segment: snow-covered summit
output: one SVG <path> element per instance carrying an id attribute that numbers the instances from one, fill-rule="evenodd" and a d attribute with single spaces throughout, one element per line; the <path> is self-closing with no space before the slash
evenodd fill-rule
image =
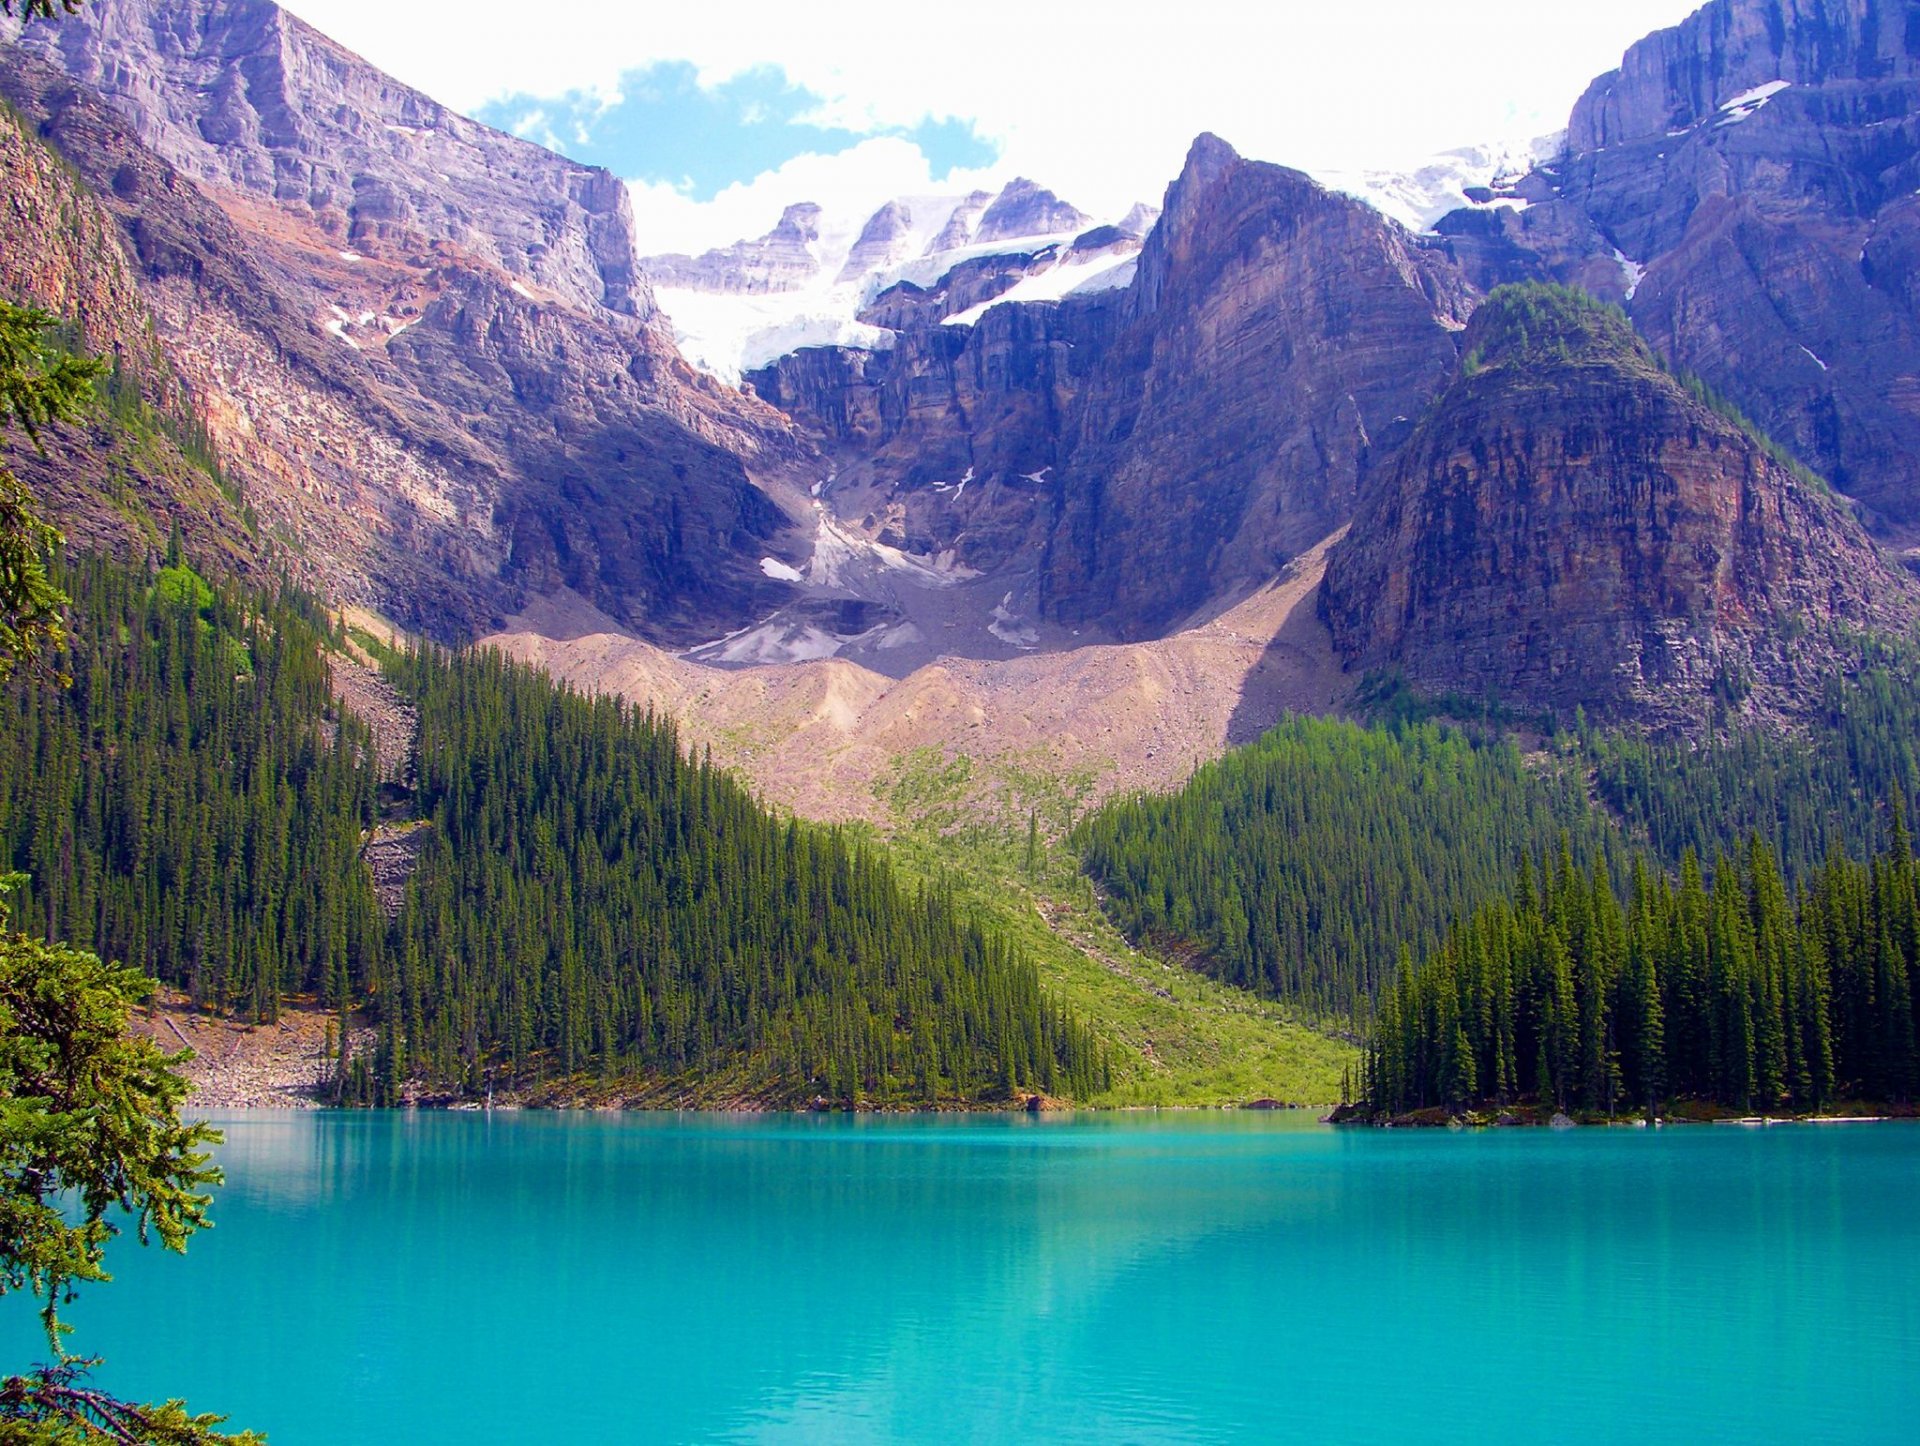
<path id="1" fill-rule="evenodd" d="M 1138 205 L 1110 226 L 1094 227 L 1094 219 L 1031 180 L 1020 178 L 994 193 L 896 197 L 866 216 L 836 215 L 809 201 L 788 206 L 769 233 L 693 256 L 674 254 L 647 257 L 641 263 L 653 280 L 657 306 L 671 321 L 679 348 L 692 364 L 732 383 L 748 372 L 804 346 L 845 345 L 877 350 L 892 346 L 893 332 L 860 320 L 860 315 L 881 293 L 903 282 L 922 288 L 934 287 L 953 267 L 988 255 L 1021 258 L 1020 271 L 1064 271 L 1054 284 L 1029 287 L 1021 299 L 1061 296 L 1126 260 L 1158 213 Z M 1090 243 L 1071 255 L 1080 236 Z"/>
<path id="2" fill-rule="evenodd" d="M 1437 154 L 1403 170 L 1369 169 L 1357 171 L 1317 170 L 1314 177 L 1327 187 L 1354 196 L 1416 232 L 1429 231 L 1441 217 L 1462 207 L 1509 205 L 1524 209 L 1527 201 L 1512 194 L 1512 186 L 1539 165 L 1556 159 L 1565 149 L 1567 134 L 1564 130 L 1532 139 L 1462 147 Z"/>

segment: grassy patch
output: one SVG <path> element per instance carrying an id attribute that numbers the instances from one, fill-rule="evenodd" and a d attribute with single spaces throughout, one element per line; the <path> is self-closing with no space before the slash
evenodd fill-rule
<path id="1" fill-rule="evenodd" d="M 1339 1099 L 1344 1071 L 1359 1066 L 1358 1048 L 1312 1027 L 1283 1006 L 1221 984 L 1128 945 L 1099 910 L 1090 884 L 1062 840 L 1087 802 L 1092 776 L 1054 766 L 1042 749 L 1011 760 L 984 760 L 917 749 L 874 785 L 875 796 L 888 806 L 888 847 L 902 874 L 949 887 L 962 904 L 997 920 L 1040 971 L 1044 984 L 1113 1048 L 1113 1082 L 1106 1092 L 1084 1103 L 1106 1107 L 1222 1105 L 1269 1098 L 1288 1103 L 1325 1104 Z"/>

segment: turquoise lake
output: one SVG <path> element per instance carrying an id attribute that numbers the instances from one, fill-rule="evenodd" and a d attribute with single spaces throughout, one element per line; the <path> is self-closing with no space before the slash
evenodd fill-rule
<path id="1" fill-rule="evenodd" d="M 310 1443 L 719 1440 L 1498 1442 L 1914 1442 L 1920 1429 L 1920 1126 L 1872 1125 L 1458 1133 L 1335 1131 L 1290 1114 L 915 1118 L 265 1113 L 229 1117 L 216 1225 L 179 1258 L 118 1241 L 115 1285 L 91 1288 L 69 1312 L 79 1348 L 108 1356 L 105 1383 L 127 1395 L 180 1395 L 288 1446 Z M 38 1359 L 28 1300 L 8 1297 L 9 1360 Z"/>

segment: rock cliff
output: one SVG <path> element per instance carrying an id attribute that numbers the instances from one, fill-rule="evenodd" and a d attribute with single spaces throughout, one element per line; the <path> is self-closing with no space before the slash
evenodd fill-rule
<path id="1" fill-rule="evenodd" d="M 1368 487 L 1349 535 L 1331 554 L 1322 605 L 1339 651 L 1353 669 L 1396 669 L 1417 688 L 1567 714 L 1580 705 L 1591 713 L 1694 724 L 1709 716 L 1715 699 L 1767 716 L 1801 713 L 1817 679 L 1847 656 L 1850 632 L 1906 625 L 1915 614 L 1915 584 L 1881 557 L 1841 499 L 1774 449 L 1724 404 L 1666 371 L 1620 313 L 1576 291 L 1532 285 L 1498 290 L 1472 319 L 1463 366 L 1390 468 Z"/>
<path id="2" fill-rule="evenodd" d="M 385 75 L 268 0 L 113 0 L 51 25 L 26 25 L 14 43 L 100 93 L 129 122 L 140 142 L 201 186 L 254 199 L 300 218 L 343 248 L 374 241 L 398 251 L 440 241 L 567 301 L 644 319 L 652 310 L 647 285 L 636 267 L 627 190 L 615 177 L 473 122 Z"/>
<path id="3" fill-rule="evenodd" d="M 1040 617 L 1086 634 L 1130 638 L 1158 635 L 1208 603 L 1259 583 L 1348 519 L 1359 481 L 1449 376 L 1473 293 L 1446 258 L 1358 202 L 1326 191 L 1301 173 L 1245 160 L 1208 135 L 1197 141 L 1124 286 L 1023 303 L 1005 268 L 971 261 L 930 289 L 896 287 L 863 315 L 901 331 L 890 351 L 800 351 L 751 376 L 758 392 L 800 420 L 836 459 L 841 499 L 909 549 L 954 548 L 971 567 L 1020 569 Z M 1079 253 L 1132 246 L 1124 230 L 1113 226 L 1082 234 L 1062 265 Z M 1010 298 L 963 327 L 949 324 L 980 293 Z"/>
<path id="4" fill-rule="evenodd" d="M 1565 153 L 1539 169 L 1521 189 L 1536 204 L 1490 218 L 1461 213 L 1440 222 L 1459 260 L 1481 286 L 1531 277 L 1570 281 L 1627 305 L 1636 325 L 1660 352 L 1729 395 L 1801 458 L 1895 529 L 1920 522 L 1920 330 L 1906 263 L 1920 198 L 1920 28 L 1911 6 L 1888 0 L 1714 0 L 1682 23 L 1632 46 L 1619 69 L 1597 79 L 1573 109 Z"/>
<path id="5" fill-rule="evenodd" d="M 191 6 L 180 0 L 133 0 L 39 28 L 0 63 L 0 87 L 36 132 L 63 155 L 117 225 L 158 341 L 190 407 L 296 572 L 340 600 L 371 605 L 435 636 L 455 641 L 492 628 L 542 594 L 568 588 L 640 634 L 685 643 L 745 624 L 790 591 L 759 566 L 789 523 L 756 480 L 775 482 L 810 455 L 777 413 L 692 372 L 678 356 L 632 263 L 624 190 L 608 177 L 445 114 L 263 2 Z M 31 49 L 107 86 L 108 97 L 41 63 Z"/>

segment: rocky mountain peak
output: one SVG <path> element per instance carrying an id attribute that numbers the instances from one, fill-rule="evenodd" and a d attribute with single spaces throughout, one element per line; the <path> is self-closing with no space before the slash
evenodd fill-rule
<path id="1" fill-rule="evenodd" d="M 930 256 L 967 246 L 974 238 L 975 229 L 983 213 L 994 198 L 990 192 L 974 191 L 965 196 L 955 207 L 940 231 L 927 245 L 926 254 Z"/>
<path id="2" fill-rule="evenodd" d="M 853 281 L 905 258 L 909 254 L 914 233 L 912 206 L 906 200 L 894 199 L 883 204 L 864 224 L 837 279 L 842 283 Z"/>
<path id="3" fill-rule="evenodd" d="M 1497 289 L 1473 318 L 1461 367 L 1394 462 L 1365 489 L 1349 536 L 1331 555 L 1322 606 L 1339 649 L 1353 669 L 1394 669 L 1423 691 L 1492 698 L 1523 708 L 1697 722 L 1715 698 L 1774 715 L 1800 712 L 1815 680 L 1841 660 L 1849 629 L 1899 626 L 1915 612 L 1914 583 L 1882 558 L 1844 503 L 1704 388 L 1673 376 L 1635 335 L 1623 314 L 1574 289 L 1531 285 Z"/>
<path id="4" fill-rule="evenodd" d="M 814 202 L 799 202 L 787 206 L 773 229 L 763 239 L 768 242 L 783 242 L 796 241 L 804 245 L 817 241 L 819 237 L 822 208 Z"/>
<path id="5" fill-rule="evenodd" d="M 1016 178 L 1005 186 L 986 209 L 972 238 L 974 242 L 983 244 L 1017 238 L 1081 231 L 1094 219 L 1056 196 L 1053 192 L 1026 178 Z"/>
<path id="6" fill-rule="evenodd" d="M 1777 89 L 1842 81 L 1880 81 L 1920 75 L 1920 61 L 1911 42 L 1912 5 L 1888 0 L 1713 0 L 1678 25 L 1652 34 L 1628 49 L 1620 68 L 1595 80 L 1573 110 L 1568 137 L 1574 150 L 1589 150 L 1684 130 L 1705 121 L 1735 125 Z"/>
<path id="7" fill-rule="evenodd" d="M 647 256 L 642 263 L 648 275 L 661 287 L 676 287 L 705 292 L 743 294 L 789 291 L 803 288 L 816 278 L 820 263 L 816 253 L 823 208 L 809 201 L 786 206 L 776 224 L 761 237 L 706 251 L 697 257 L 674 253 Z"/>
<path id="8" fill-rule="evenodd" d="M 140 142 L 197 182 L 305 215 L 344 251 L 380 246 L 402 254 L 447 245 L 580 306 L 646 319 L 653 312 L 650 292 L 636 265 L 627 190 L 615 177 L 466 119 L 387 76 L 268 0 L 113 0 L 49 25 L 27 25 L 14 43 L 97 91 L 133 124 Z"/>

